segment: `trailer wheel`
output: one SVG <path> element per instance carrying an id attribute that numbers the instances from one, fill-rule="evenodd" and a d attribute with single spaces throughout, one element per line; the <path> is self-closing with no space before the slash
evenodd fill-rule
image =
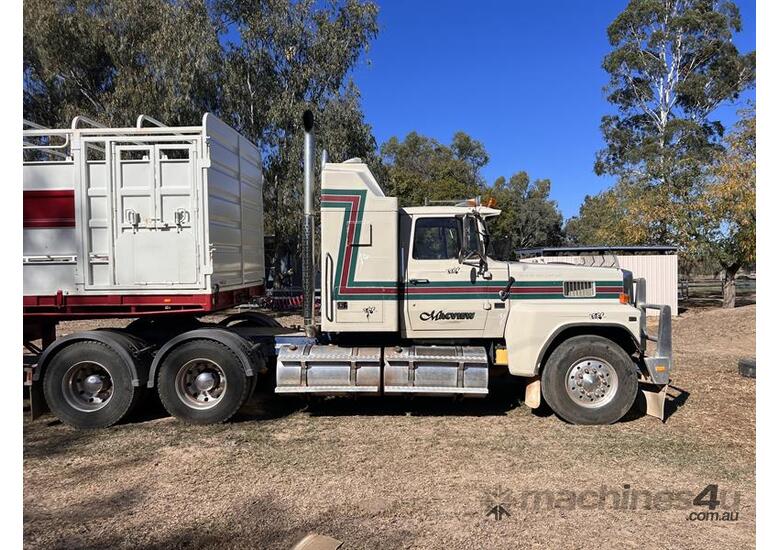
<path id="1" fill-rule="evenodd" d="M 571 338 L 561 343 L 548 358 L 542 373 L 542 395 L 555 413 L 572 424 L 610 424 L 619 420 L 628 412 L 636 397 L 638 389 L 638 379 L 634 363 L 626 352 L 616 343 L 603 337 L 586 335 Z"/>
<path id="2" fill-rule="evenodd" d="M 164 359 L 158 375 L 158 392 L 163 405 L 170 414 L 188 423 L 201 424 L 221 423 L 230 419 L 247 400 L 253 384 L 251 378 L 247 377 L 240 359 L 228 347 L 213 340 L 201 339 L 186 342 L 175 348 Z"/>
<path id="3" fill-rule="evenodd" d="M 120 356 L 107 345 L 94 341 L 78 341 L 56 353 L 49 363 L 44 376 L 43 387 L 45 399 L 51 411 L 64 423 L 80 429 L 90 429 L 105 428 L 118 422 L 130 413 L 138 402 L 143 392 L 143 387 L 133 387 L 131 369 Z"/>

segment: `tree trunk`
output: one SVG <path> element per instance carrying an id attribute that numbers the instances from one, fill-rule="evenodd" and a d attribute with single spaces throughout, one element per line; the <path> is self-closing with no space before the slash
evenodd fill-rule
<path id="1" fill-rule="evenodd" d="M 736 276 L 737 272 L 741 266 L 740 264 L 733 264 L 733 265 L 726 267 L 724 271 L 723 292 L 723 308 L 734 308 L 736 300 Z"/>

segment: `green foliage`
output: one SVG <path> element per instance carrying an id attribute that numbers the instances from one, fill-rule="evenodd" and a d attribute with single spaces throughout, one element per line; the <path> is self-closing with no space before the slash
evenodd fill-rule
<path id="1" fill-rule="evenodd" d="M 411 132 L 402 141 L 394 136 L 381 146 L 382 159 L 387 169 L 387 180 L 380 182 L 389 195 L 397 196 L 403 206 L 422 205 L 427 201 L 453 200 L 474 197 L 485 192 L 486 186 L 480 171 L 487 163 L 489 158 L 482 144 L 461 132 L 456 133 L 450 146 L 442 144 L 434 139 Z"/>
<path id="2" fill-rule="evenodd" d="M 710 221 L 710 229 L 705 236 L 704 243 L 711 255 L 717 259 L 723 269 L 734 274 L 744 265 L 754 262 L 756 257 L 756 121 L 754 107 L 741 112 L 741 118 L 733 130 L 726 138 L 727 149 L 721 156 L 701 194 L 701 209 L 707 216 Z"/>
<path id="3" fill-rule="evenodd" d="M 620 220 L 622 244 L 675 243 L 691 254 L 704 219 L 689 206 L 696 202 L 702 180 L 723 149 L 721 142 L 724 130 L 720 122 L 711 118 L 713 111 L 725 101 L 733 100 L 755 80 L 755 52 L 741 55 L 732 42 L 732 33 L 742 28 L 738 10 L 732 2 L 705 0 L 632 0 L 608 28 L 608 36 L 613 49 L 604 60 L 603 67 L 611 77 L 606 89 L 609 101 L 617 107 L 617 113 L 603 117 L 601 127 L 607 146 L 598 153 L 595 168 L 596 174 L 610 174 L 618 177 L 620 185 L 586 204 L 568 233 L 575 238 L 601 238 L 608 229 L 598 226 Z M 601 217 L 594 215 L 602 205 L 612 209 Z"/>
<path id="4" fill-rule="evenodd" d="M 496 199 L 497 205 L 502 211 L 502 215 L 490 221 L 490 231 L 495 257 L 501 259 L 514 259 L 516 249 L 543 246 L 556 246 L 561 244 L 563 239 L 562 226 L 562 216 L 555 201 L 549 198 L 551 183 L 549 179 L 538 179 L 531 183 L 527 173 L 522 171 L 513 175 L 508 182 L 502 177 L 497 179 L 488 195 Z"/>
<path id="5" fill-rule="evenodd" d="M 215 6 L 225 25 L 238 31 L 241 43 L 229 45 L 226 52 L 225 78 L 226 82 L 223 110 L 226 121 L 246 136 L 260 144 L 266 157 L 266 228 L 280 241 L 296 242 L 301 218 L 302 166 L 302 142 L 301 113 L 310 108 L 315 114 L 318 149 L 326 148 L 332 160 L 338 161 L 357 156 L 363 157 L 373 166 L 377 165 L 376 144 L 370 128 L 363 119 L 357 87 L 349 81 L 349 73 L 378 31 L 376 5 L 355 0 L 321 3 L 310 0 L 291 2 L 284 0 L 240 0 L 234 1 L 218 0 Z"/>
<path id="6" fill-rule="evenodd" d="M 146 113 L 172 124 L 198 124 L 203 112 L 217 109 L 221 51 L 216 30 L 203 3 L 195 1 L 138 0 L 26 0 L 24 4 L 24 116 L 44 125 L 66 125 L 74 115 L 83 114 L 109 125 L 133 125 L 138 114 Z"/>

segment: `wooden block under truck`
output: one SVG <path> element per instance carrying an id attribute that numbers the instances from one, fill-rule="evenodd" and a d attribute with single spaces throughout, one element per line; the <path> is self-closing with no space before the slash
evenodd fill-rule
<path id="1" fill-rule="evenodd" d="M 620 420 L 638 399 L 649 413 L 662 419 L 672 361 L 670 307 L 646 303 L 644 281 L 619 268 L 497 261 L 491 258 L 487 221 L 501 211 L 476 199 L 446 206 L 399 207 L 398 198 L 386 196 L 366 164 L 357 159 L 333 163 L 324 152 L 319 172 L 320 214 L 315 225 L 313 115 L 304 114 L 303 329 L 291 329 L 258 312 L 236 313 L 217 323 L 200 320 L 204 315 L 235 306 L 264 293 L 264 255 L 261 156 L 256 146 L 209 113 L 198 127 L 168 127 L 142 114 L 133 128 L 107 128 L 78 116 L 68 129 L 45 129 L 28 122 L 24 134 L 24 324 L 28 363 L 25 376 L 34 400 L 42 396 L 49 409 L 65 423 L 80 428 L 107 427 L 125 418 L 148 392 L 156 392 L 169 413 L 187 422 L 206 424 L 229 420 L 254 392 L 260 377 L 272 377 L 275 393 L 303 396 L 381 395 L 482 397 L 497 372 L 524 380 L 526 404 L 534 409 L 544 400 L 558 416 L 574 424 L 607 424 Z M 55 325 L 64 319 L 134 318 L 124 329 L 95 329 L 55 338 Z M 319 227 L 320 317 L 314 318 L 314 227 Z M 647 333 L 646 310 L 660 309 L 658 333 Z"/>

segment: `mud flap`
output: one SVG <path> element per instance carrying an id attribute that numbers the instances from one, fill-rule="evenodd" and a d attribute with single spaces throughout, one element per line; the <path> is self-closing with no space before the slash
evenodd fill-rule
<path id="1" fill-rule="evenodd" d="M 33 421 L 39 418 L 49 410 L 45 400 L 42 388 L 42 383 L 37 382 L 33 382 L 33 372 L 34 366 L 29 366 L 24 368 L 24 385 L 27 389 L 27 395 L 29 402 L 29 406 L 30 420 Z"/>
<path id="2" fill-rule="evenodd" d="M 658 385 L 647 383 L 642 383 L 640 380 L 641 390 L 644 396 L 646 405 L 646 414 L 660 419 L 663 423 L 665 419 L 665 408 L 667 393 L 669 386 L 668 384 L 662 385 Z"/>
<path id="3" fill-rule="evenodd" d="M 541 381 L 539 376 L 528 379 L 525 389 L 525 393 L 524 402 L 526 406 L 532 409 L 538 408 L 541 403 Z"/>

